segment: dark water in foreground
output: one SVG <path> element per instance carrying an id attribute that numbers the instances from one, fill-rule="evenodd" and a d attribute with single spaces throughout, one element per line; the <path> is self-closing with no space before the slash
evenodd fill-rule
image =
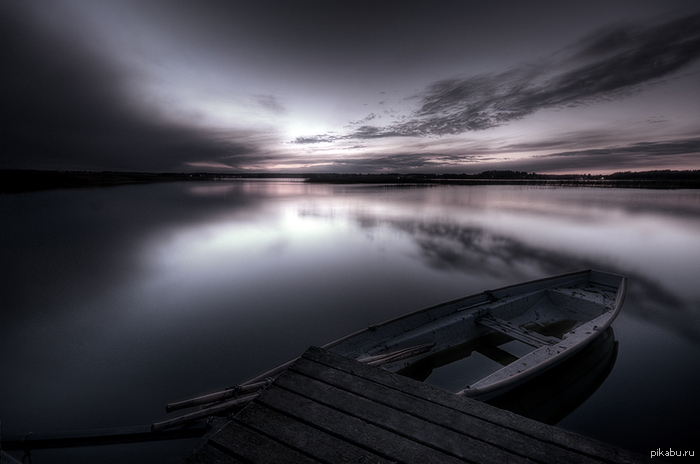
<path id="1" fill-rule="evenodd" d="M 163 184 L 82 190 L 61 190 L 0 196 L 1 217 L 0 410 L 3 435 L 145 424 L 165 419 L 164 404 L 235 384 L 302 353 L 309 345 L 321 345 L 371 324 L 436 303 L 530 279 L 591 267 L 628 276 L 630 286 L 623 312 L 614 324 L 615 358 L 605 380 L 586 401 L 557 423 L 561 427 L 648 455 L 658 448 L 700 451 L 700 284 L 700 190 L 573 189 L 508 186 L 456 186 L 405 188 L 360 185 L 340 186 L 261 180 Z M 33 462 L 155 462 L 150 444 L 63 451 L 33 451 Z M 428 381 L 447 389 L 464 387 L 466 374 L 458 368 L 435 373 Z M 180 455 L 192 442 L 160 445 L 164 462 Z"/>

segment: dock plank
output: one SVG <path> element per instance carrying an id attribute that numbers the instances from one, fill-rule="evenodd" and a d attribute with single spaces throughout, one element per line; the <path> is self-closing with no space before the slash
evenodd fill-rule
<path id="1" fill-rule="evenodd" d="M 407 413 L 415 404 L 399 403 L 399 408 L 394 408 L 321 382 L 315 381 L 308 377 L 290 374 L 284 375 L 277 380 L 278 386 L 309 398 L 335 409 L 342 409 L 346 413 L 408 439 L 432 448 L 439 449 L 445 453 L 460 459 L 472 459 L 485 464 L 522 463 L 531 464 L 532 461 L 522 456 L 518 456 L 491 445 L 432 422 L 425 421 L 421 417 Z M 355 383 L 354 389 L 363 390 L 368 382 L 348 375 L 344 380 L 349 384 Z M 403 395 L 399 392 L 394 390 L 393 395 L 399 397 Z"/>
<path id="2" fill-rule="evenodd" d="M 479 464 L 514 463 L 637 464 L 652 460 L 612 446 L 525 418 L 469 398 L 463 397 L 333 353 L 323 349 L 311 347 L 250 404 L 215 433 L 210 434 L 187 460 L 193 464 L 220 463 L 348 463 L 352 462 L 438 464 L 474 463 Z"/>
<path id="3" fill-rule="evenodd" d="M 282 444 L 266 435 L 254 431 L 235 421 L 231 421 L 223 428 L 209 439 L 208 443 L 214 447 L 245 462 L 253 462 L 263 464 L 316 464 L 320 462 Z"/>
<path id="4" fill-rule="evenodd" d="M 545 462 L 553 460 L 575 464 L 592 464 L 600 461 L 558 447 L 517 431 L 501 427 L 493 423 L 414 396 L 398 394 L 396 390 L 374 382 L 364 382 L 358 387 L 358 383 L 351 380 L 352 374 L 335 369 L 328 369 L 324 366 L 306 359 L 302 359 L 291 368 L 296 372 L 362 396 L 374 402 L 407 412 L 423 420 L 433 424 L 439 424 L 470 439 L 478 440 L 493 446 L 501 448 L 509 453 Z"/>
<path id="5" fill-rule="evenodd" d="M 297 449 L 304 449 L 315 458 L 324 462 L 341 463 L 347 463 L 370 462 L 376 464 L 389 464 L 395 462 L 383 458 L 377 454 L 309 425 L 285 414 L 281 414 L 261 404 L 256 403 L 247 408 L 236 416 L 235 420 L 244 424 L 249 427 L 262 432 L 272 430 L 276 431 L 275 438 L 287 446 Z"/>
<path id="6" fill-rule="evenodd" d="M 393 433 L 375 425 L 284 389 L 277 388 L 268 390 L 263 397 L 259 398 L 260 403 L 286 414 L 292 415 L 298 420 L 313 424 L 320 429 L 326 432 L 331 433 L 357 446 L 367 449 L 371 449 L 385 459 L 407 463 L 416 463 L 455 464 L 463 461 L 399 435 Z"/>
<path id="7" fill-rule="evenodd" d="M 459 396 L 447 391 L 380 369 L 375 369 L 340 355 L 315 347 L 311 347 L 303 354 L 305 358 L 348 373 L 354 374 L 412 395 L 455 410 L 465 414 L 481 418 L 504 428 L 520 432 L 545 442 L 550 443 L 575 452 L 589 456 L 602 462 L 625 464 L 644 462 L 651 463 L 651 459 L 565 430 L 538 422 L 466 397 Z"/>
<path id="8" fill-rule="evenodd" d="M 185 462 L 189 464 L 245 464 L 245 463 L 227 454 L 207 443 L 198 447 L 191 455 L 186 458 Z"/>

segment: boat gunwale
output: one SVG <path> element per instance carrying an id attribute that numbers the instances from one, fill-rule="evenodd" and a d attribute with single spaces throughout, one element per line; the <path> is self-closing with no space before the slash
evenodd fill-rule
<path id="1" fill-rule="evenodd" d="M 442 307 L 452 305 L 468 299 L 484 296 L 486 300 L 455 310 L 455 312 L 459 312 L 470 309 L 489 302 L 490 300 L 490 295 L 507 290 L 519 287 L 523 287 L 535 284 L 567 278 L 568 277 L 583 276 L 587 274 L 592 275 L 593 272 L 624 278 L 623 276 L 611 273 L 590 269 L 586 269 L 542 278 L 501 287 L 458 298 L 427 307 L 398 316 L 367 327 L 333 341 L 322 346 L 323 349 L 330 349 L 346 341 L 368 332 L 374 331 L 382 327 L 395 323 L 404 319 L 423 314 Z M 603 284 L 596 284 L 614 288 L 614 286 Z"/>

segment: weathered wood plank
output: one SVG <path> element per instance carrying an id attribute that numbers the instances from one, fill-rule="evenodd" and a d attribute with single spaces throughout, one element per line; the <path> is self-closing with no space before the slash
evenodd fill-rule
<path id="1" fill-rule="evenodd" d="M 22 464 L 17 460 L 12 456 L 3 451 L 0 450 L 0 463 L 3 464 Z"/>
<path id="2" fill-rule="evenodd" d="M 233 457 L 206 443 L 205 444 L 197 448 L 193 453 L 186 457 L 185 462 L 188 464 L 246 464 L 243 462 Z"/>
<path id="3" fill-rule="evenodd" d="M 433 424 L 438 424 L 462 435 L 502 448 L 510 453 L 545 462 L 553 461 L 586 464 L 593 464 L 601 461 L 553 445 L 516 431 L 504 428 L 487 421 L 423 399 L 404 394 L 394 389 L 369 381 L 360 383 L 353 379 L 353 375 L 314 362 L 304 358 L 293 365 L 291 370 L 338 388 L 343 389 L 372 401 L 410 414 Z"/>
<path id="4" fill-rule="evenodd" d="M 286 373 L 277 380 L 277 386 L 293 392 L 335 409 L 341 410 L 346 413 L 408 439 L 427 446 L 442 450 L 459 459 L 472 459 L 483 464 L 522 463 L 532 463 L 529 459 L 508 452 L 483 442 L 461 434 L 437 424 L 425 421 L 406 412 L 406 410 L 392 408 L 327 384 L 315 381 L 308 377 Z M 362 388 L 367 382 L 349 375 L 346 381 L 358 383 L 357 388 Z M 400 392 L 394 391 L 394 395 L 401 396 Z"/>
<path id="5" fill-rule="evenodd" d="M 318 464 L 319 461 L 313 459 L 286 446 L 262 434 L 252 430 L 239 423 L 232 421 L 209 439 L 208 444 L 229 455 L 246 462 L 253 462 L 259 464 Z"/>
<path id="6" fill-rule="evenodd" d="M 488 314 L 474 320 L 477 324 L 481 324 L 493 330 L 497 331 L 531 346 L 537 348 L 548 345 L 553 345 L 561 341 L 553 337 L 545 336 L 524 328 L 515 325 L 509 322 L 495 317 Z"/>
<path id="7" fill-rule="evenodd" d="M 219 431 L 211 433 L 205 445 L 189 458 L 191 463 L 304 463 L 395 462 L 423 464 L 490 463 L 539 463 L 614 464 L 651 462 L 647 458 L 559 429 L 530 420 L 471 399 L 462 397 L 320 349 L 311 348 L 250 405 Z"/>
<path id="8" fill-rule="evenodd" d="M 70 431 L 54 433 L 41 433 L 33 434 L 29 437 L 18 436 L 14 437 L 4 437 L 2 444 L 2 449 L 9 450 L 41 449 L 122 444 L 202 437 L 208 429 L 204 421 L 183 426 L 169 430 L 152 432 L 150 426 L 135 426 L 99 429 Z"/>
<path id="9" fill-rule="evenodd" d="M 334 435 L 355 445 L 366 449 L 370 449 L 384 458 L 405 463 L 428 464 L 456 464 L 464 461 L 396 434 L 358 418 L 347 414 L 281 388 L 277 388 L 273 386 L 257 399 L 256 402 L 293 417 L 297 420 L 311 424 L 326 432 Z"/>
<path id="10" fill-rule="evenodd" d="M 319 348 L 310 347 L 302 357 L 345 372 L 351 373 L 406 393 L 479 418 L 511 430 L 517 431 L 545 442 L 607 462 L 620 464 L 637 463 L 652 463 L 649 458 L 561 429 L 540 423 L 491 406 L 469 398 L 456 396 L 452 393 L 382 370 L 363 365 L 353 360 Z"/>
<path id="11" fill-rule="evenodd" d="M 244 424 L 249 427 L 262 432 L 274 430 L 276 439 L 289 447 L 304 451 L 313 457 L 324 462 L 337 463 L 354 463 L 363 462 L 377 464 L 389 464 L 394 462 L 385 459 L 376 454 L 352 444 L 342 439 L 324 432 L 319 429 L 301 422 L 284 414 L 279 413 L 257 403 L 251 405 L 236 416 L 235 420 Z"/>

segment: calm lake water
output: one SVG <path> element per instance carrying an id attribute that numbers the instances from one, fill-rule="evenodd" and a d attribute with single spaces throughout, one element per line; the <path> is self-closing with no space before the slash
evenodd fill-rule
<path id="1" fill-rule="evenodd" d="M 233 385 L 295 357 L 311 345 L 319 346 L 374 323 L 444 301 L 531 279 L 588 268 L 624 274 L 629 278 L 629 292 L 621 315 L 613 325 L 618 355 L 607 378 L 585 402 L 560 421 L 557 426 L 645 454 L 658 448 L 700 451 L 700 253 L 700 192 L 691 190 L 655 190 L 493 186 L 451 186 L 408 188 L 362 185 L 312 185 L 290 180 L 249 180 L 202 183 L 179 183 L 0 195 L 1 228 L 0 409 L 3 435 L 148 424 L 165 419 L 164 404 Z M 33 462 L 155 462 L 153 444 L 32 452 Z M 464 373 L 454 369 L 427 379 L 443 388 L 464 387 Z M 175 458 L 191 445 L 192 441 L 157 446 L 163 463 Z"/>

